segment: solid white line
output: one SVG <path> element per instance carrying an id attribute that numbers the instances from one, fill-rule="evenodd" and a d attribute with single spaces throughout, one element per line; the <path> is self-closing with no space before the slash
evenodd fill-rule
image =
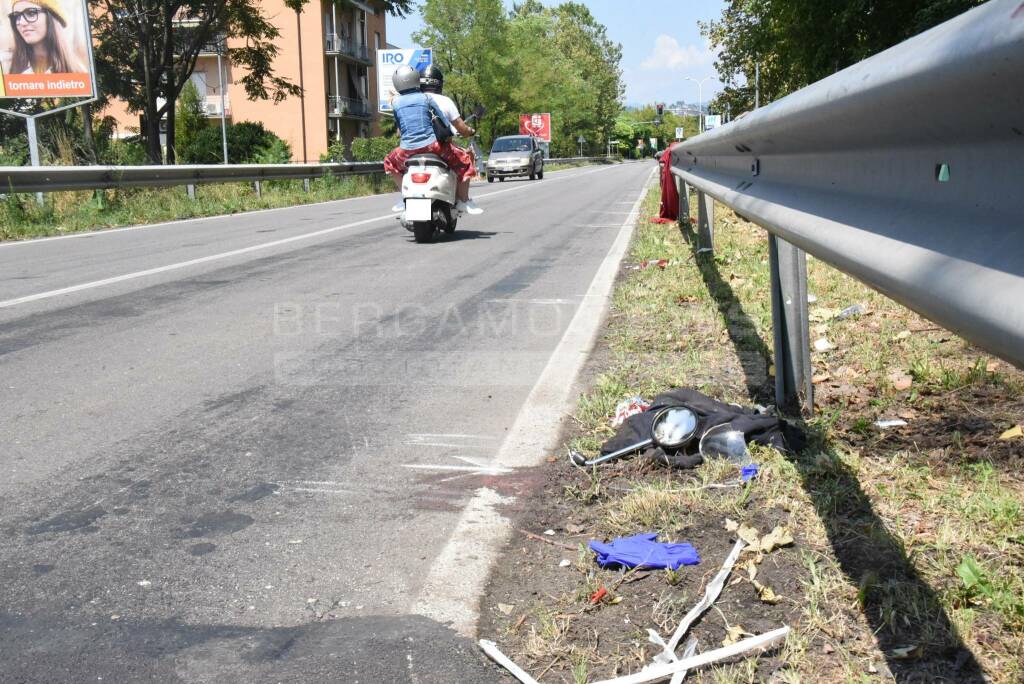
<path id="1" fill-rule="evenodd" d="M 300 241 L 388 219 L 393 219 L 394 213 L 342 225 L 220 253 L 185 261 L 71 286 L 12 299 L 0 301 L 0 309 L 97 288 L 118 283 L 207 263 Z M 515 191 L 521 191 L 538 187 L 531 184 L 480 195 L 479 199 Z M 597 170 L 557 179 L 565 180 L 616 167 L 603 167 Z"/>
<path id="2" fill-rule="evenodd" d="M 105 286 L 206 263 L 263 250 L 335 232 L 392 218 L 392 213 L 356 222 L 268 242 L 185 261 L 67 287 L 8 300 L 0 301 L 0 309 Z"/>
<path id="3" fill-rule="evenodd" d="M 553 449 L 557 447 L 563 416 L 572 410 L 576 381 L 596 341 L 612 292 L 619 265 L 628 248 L 645 192 L 656 169 L 652 169 L 608 253 L 598 269 L 580 306 L 519 413 L 490 467 L 506 469 L 535 466 Z M 474 636 L 478 616 L 478 605 L 490 570 L 510 533 L 510 523 L 499 511 L 499 506 L 510 501 L 490 488 L 485 487 L 478 490 L 461 515 L 451 536 L 437 558 L 429 565 L 430 569 L 411 611 L 450 625 L 463 635 Z"/>

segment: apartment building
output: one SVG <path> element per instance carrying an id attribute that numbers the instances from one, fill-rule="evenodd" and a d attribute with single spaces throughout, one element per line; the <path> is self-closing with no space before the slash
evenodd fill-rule
<path id="1" fill-rule="evenodd" d="M 242 73 L 222 53 L 222 41 L 214 41 L 205 47 L 197 62 L 191 78 L 202 98 L 208 117 L 218 126 L 222 116 L 228 122 L 257 121 L 290 144 L 294 162 L 317 161 L 333 142 L 342 141 L 347 146 L 353 138 L 380 135 L 379 116 L 376 110 L 375 50 L 386 46 L 386 17 L 382 3 L 371 0 L 309 0 L 301 14 L 289 9 L 282 0 L 263 0 L 262 7 L 265 17 L 279 28 L 278 55 L 274 64 L 275 73 L 303 87 L 303 95 L 275 103 L 271 100 L 249 100 L 242 85 L 236 82 Z M 112 112 L 124 129 L 138 126 L 138 119 L 115 105 Z M 226 46 L 237 47 L 230 38 Z"/>

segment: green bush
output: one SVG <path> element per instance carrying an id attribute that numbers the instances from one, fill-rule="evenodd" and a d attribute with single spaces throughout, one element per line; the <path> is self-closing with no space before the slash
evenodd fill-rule
<path id="1" fill-rule="evenodd" d="M 207 128 L 209 123 L 203 107 L 203 101 L 193 82 L 189 80 L 184 86 L 176 103 L 175 122 L 175 144 L 177 150 L 187 151 L 192 147 L 198 135 Z"/>
<path id="2" fill-rule="evenodd" d="M 149 165 L 150 161 L 143 145 L 137 140 L 120 140 L 114 139 L 100 149 L 100 163 L 105 165 L 128 166 Z"/>
<path id="3" fill-rule="evenodd" d="M 268 154 L 284 162 L 290 161 L 291 154 L 289 146 L 285 142 L 256 122 L 241 122 L 227 126 L 226 133 L 229 163 L 257 163 L 261 157 L 265 158 Z M 223 162 L 222 133 L 219 126 L 209 126 L 198 133 L 193 144 L 186 150 L 186 158 L 189 163 L 204 164 L 217 164 Z"/>
<path id="4" fill-rule="evenodd" d="M 351 144 L 351 150 L 353 161 L 380 161 L 400 143 L 398 137 L 373 137 L 371 138 L 358 138 L 353 140 Z"/>

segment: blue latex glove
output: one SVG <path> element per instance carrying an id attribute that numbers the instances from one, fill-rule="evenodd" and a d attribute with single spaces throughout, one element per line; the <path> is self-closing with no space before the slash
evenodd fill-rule
<path id="1" fill-rule="evenodd" d="M 747 482 L 756 477 L 759 473 L 759 466 L 755 462 L 750 464 L 745 466 L 744 465 L 741 471 L 741 478 L 743 482 Z"/>
<path id="2" fill-rule="evenodd" d="M 627 567 L 662 568 L 678 569 L 682 565 L 697 565 L 701 560 L 695 548 L 690 543 L 661 543 L 656 541 L 658 533 L 649 533 L 614 539 L 609 544 L 593 540 L 589 543 L 590 549 L 597 553 L 597 562 L 602 567 L 618 565 Z"/>

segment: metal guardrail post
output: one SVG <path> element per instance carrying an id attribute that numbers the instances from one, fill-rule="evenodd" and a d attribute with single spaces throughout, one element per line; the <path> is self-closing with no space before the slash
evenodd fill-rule
<path id="1" fill-rule="evenodd" d="M 262 199 L 262 186 L 261 181 L 257 180 L 253 182 L 253 186 L 257 197 Z"/>
<path id="2" fill-rule="evenodd" d="M 310 191 L 310 179 L 308 178 L 304 178 L 303 181 L 303 186 L 304 192 L 309 193 Z"/>
<path id="3" fill-rule="evenodd" d="M 187 184 L 186 186 L 187 194 L 188 198 L 192 200 L 196 200 L 196 186 L 193 184 Z"/>
<path id="4" fill-rule="evenodd" d="M 775 387 L 776 404 L 781 409 L 801 408 L 808 414 L 813 412 L 812 366 L 810 357 L 806 255 L 804 251 L 780 238 L 768 234 L 770 265 L 774 345 Z"/>
<path id="5" fill-rule="evenodd" d="M 714 198 L 702 191 L 698 190 L 697 194 L 698 214 L 698 221 L 697 230 L 699 247 L 702 249 L 709 249 L 713 251 L 714 245 Z"/>
<path id="6" fill-rule="evenodd" d="M 675 181 L 677 185 L 678 195 L 678 222 L 682 225 L 688 227 L 690 214 L 689 205 L 689 188 L 687 183 L 680 178 L 676 177 Z"/>

